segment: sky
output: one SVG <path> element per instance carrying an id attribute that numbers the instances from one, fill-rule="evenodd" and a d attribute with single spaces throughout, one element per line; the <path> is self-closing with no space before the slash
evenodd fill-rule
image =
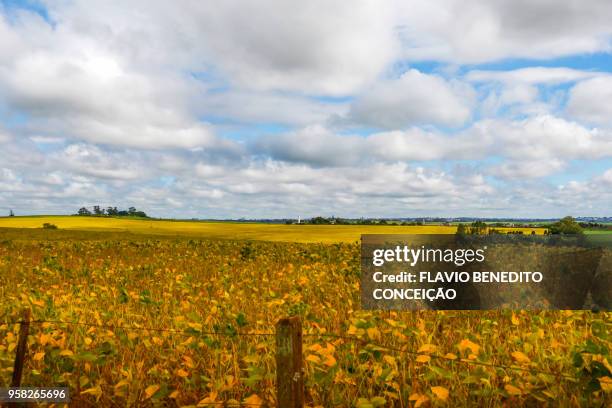
<path id="1" fill-rule="evenodd" d="M 305 218 L 314 216 L 365 217 L 510 217 L 611 216 L 612 195 L 612 2 L 607 0 L 421 1 L 356 0 L 351 2 L 332 0 L 195 1 L 0 0 L 0 214 L 71 214 L 83 206 L 137 207 L 154 216 L 184 218 Z"/>

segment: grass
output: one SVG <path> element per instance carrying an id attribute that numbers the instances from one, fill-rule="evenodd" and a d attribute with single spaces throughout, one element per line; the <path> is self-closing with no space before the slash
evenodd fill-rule
<path id="1" fill-rule="evenodd" d="M 27 217 L 8 217 L 0 218 L 0 228 L 41 228 L 44 223 L 54 224 L 61 230 L 124 232 L 135 234 L 177 236 L 175 235 L 212 239 L 233 239 L 312 243 L 316 242 L 327 243 L 354 242 L 359 241 L 361 234 L 454 234 L 457 226 L 426 225 L 422 226 L 378 226 L 356 225 L 295 225 L 229 222 L 174 221 L 166 220 L 150 220 L 101 217 L 57 216 L 29 216 Z M 544 229 L 540 228 L 496 228 L 503 231 L 512 231 L 523 230 L 525 234 L 530 234 L 532 230 L 539 234 L 543 233 Z"/>

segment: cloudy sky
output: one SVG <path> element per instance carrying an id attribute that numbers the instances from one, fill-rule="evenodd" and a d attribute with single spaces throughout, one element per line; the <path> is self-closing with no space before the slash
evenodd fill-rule
<path id="1" fill-rule="evenodd" d="M 72 213 L 82 206 L 136 206 L 155 216 L 216 218 L 303 217 L 318 215 L 354 217 L 471 216 L 554 217 L 568 215 L 611 216 L 612 195 L 612 3 L 608 0 L 350 1 L 315 0 L 292 2 L 281 0 L 238 1 L 74 0 L 23 1 L 0 0 L 0 214 Z"/>

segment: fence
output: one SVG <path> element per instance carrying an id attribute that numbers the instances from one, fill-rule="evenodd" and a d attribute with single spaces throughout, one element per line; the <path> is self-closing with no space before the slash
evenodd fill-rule
<path id="1" fill-rule="evenodd" d="M 575 376 L 530 368 L 516 366 L 496 364 L 466 359 L 457 359 L 439 355 L 422 353 L 403 348 L 391 347 L 357 337 L 331 333 L 310 334 L 303 332 L 300 318 L 295 316 L 280 319 L 276 324 L 275 332 L 243 333 L 229 333 L 212 331 L 199 333 L 205 335 L 238 336 L 274 336 L 276 340 L 276 386 L 277 406 L 285 408 L 295 408 L 304 406 L 304 376 L 302 346 L 303 337 L 334 338 L 377 347 L 394 352 L 403 353 L 414 356 L 427 356 L 434 359 L 444 360 L 459 364 L 476 365 L 550 375 L 560 378 L 576 380 Z M 185 331 L 161 328 L 103 325 L 81 322 L 74 322 L 54 320 L 31 320 L 31 313 L 29 309 L 24 309 L 22 313 L 22 320 L 13 322 L 5 322 L 5 324 L 19 324 L 20 328 L 11 383 L 11 387 L 20 387 L 24 365 L 27 355 L 27 341 L 30 325 L 46 323 L 53 324 L 79 325 L 111 329 L 119 329 L 139 331 L 149 331 L 168 332 L 192 336 L 192 334 Z M 259 404 L 250 404 L 241 402 L 240 406 L 262 406 Z M 224 402 L 207 403 L 210 404 L 224 405 Z"/>

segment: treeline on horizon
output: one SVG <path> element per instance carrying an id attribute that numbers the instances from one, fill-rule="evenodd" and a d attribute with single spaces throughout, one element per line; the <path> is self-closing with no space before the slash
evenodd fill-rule
<path id="1" fill-rule="evenodd" d="M 97 205 L 92 207 L 92 210 L 86 207 L 81 207 L 75 215 L 84 216 L 124 216 L 144 218 L 149 218 L 145 212 L 141 210 L 138 210 L 134 207 L 130 207 L 126 210 L 120 210 L 116 207 L 110 206 L 106 208 Z"/>
<path id="2" fill-rule="evenodd" d="M 318 216 L 303 221 L 287 220 L 285 224 L 324 225 L 355 225 L 420 226 L 425 225 L 424 221 L 420 220 L 410 221 L 396 221 L 385 219 L 357 219 L 355 220 L 336 217 L 326 217 Z M 547 229 L 546 234 L 582 234 L 585 229 L 609 229 L 610 227 L 602 223 L 590 222 L 579 222 L 571 216 L 567 216 L 553 223 L 543 224 L 538 227 Z M 457 223 L 458 233 L 463 234 L 495 234 L 501 232 L 495 228 L 513 227 L 511 228 L 534 228 L 534 225 L 511 222 L 499 222 L 487 223 L 483 221 L 475 221 L 470 223 Z M 452 225 L 449 221 L 444 219 L 440 219 L 439 224 L 444 225 Z M 523 234 L 522 231 L 510 232 L 511 233 Z"/>

